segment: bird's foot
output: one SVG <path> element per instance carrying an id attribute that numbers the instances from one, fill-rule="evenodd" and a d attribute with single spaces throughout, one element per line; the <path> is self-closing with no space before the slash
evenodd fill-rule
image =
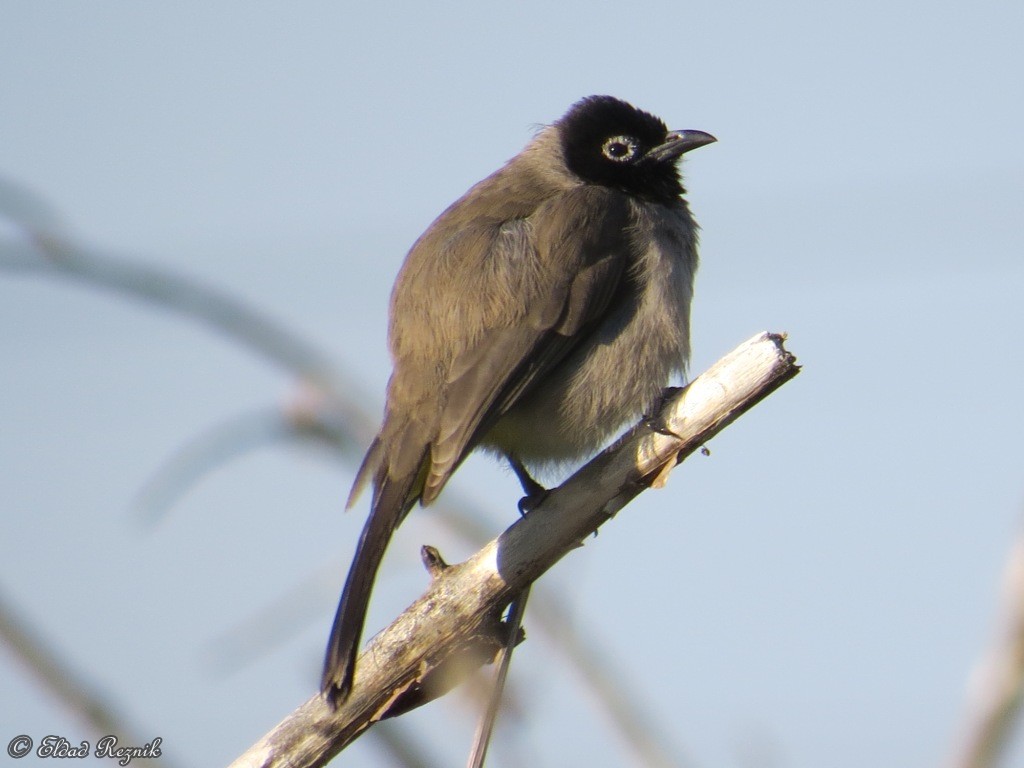
<path id="1" fill-rule="evenodd" d="M 680 387 L 667 387 L 660 394 L 651 409 L 652 413 L 643 415 L 643 423 L 655 433 L 678 438 L 680 436 L 670 429 L 664 417 L 662 412 L 667 402 L 681 392 L 684 388 Z"/>
<path id="2" fill-rule="evenodd" d="M 521 515 L 526 515 L 542 503 L 549 493 L 549 490 L 545 488 L 532 477 L 521 462 L 513 456 L 509 456 L 508 460 L 512 469 L 516 475 L 526 495 L 518 501 L 518 507 Z"/>

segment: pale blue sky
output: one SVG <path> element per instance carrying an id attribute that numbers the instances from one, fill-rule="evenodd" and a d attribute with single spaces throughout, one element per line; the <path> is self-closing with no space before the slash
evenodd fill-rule
<path id="1" fill-rule="evenodd" d="M 695 372 L 760 330 L 787 331 L 805 372 L 713 441 L 711 459 L 692 458 L 661 492 L 647 494 L 545 580 L 647 698 L 651 715 L 696 766 L 937 766 L 952 744 L 970 665 L 992 633 L 997 581 L 1024 503 L 1022 420 L 1024 253 L 1024 6 L 1017 0 L 947 3 L 435 3 L 412 6 L 324 3 L 22 3 L 0 2 L 0 175 L 46 198 L 74 235 L 95 248 L 193 275 L 250 301 L 323 347 L 362 385 L 376 414 L 389 368 L 384 344 L 386 295 L 406 249 L 439 211 L 583 95 L 610 92 L 660 115 L 673 127 L 709 130 L 720 142 L 690 155 L 683 170 L 704 238 L 693 321 Z M 179 765 L 218 765 L 230 760 L 314 690 L 326 629 L 366 506 L 341 514 L 353 469 L 308 449 L 264 448 L 203 479 L 154 531 L 136 524 L 129 511 L 133 496 L 174 451 L 208 427 L 244 410 L 287 400 L 292 380 L 262 360 L 191 321 L 80 284 L 0 271 L 0 494 L 2 592 L 94 682 L 105 686 Z M 538 640 L 521 647 L 514 670 L 527 710 L 525 744 L 539 765 L 622 764 L 625 755 L 560 659 Z M 312 597 L 311 621 L 270 654 L 231 676 L 212 675 L 203 655 L 218 638 L 315 572 L 334 563 L 333 581 Z M 434 542 L 454 561 L 469 553 L 417 512 L 393 543 L 372 619 L 378 626 L 424 586 L 417 546 Z M 3 653 L 0 745 L 18 733 L 88 736 Z M 490 508 L 494 534 L 513 519 L 517 488 L 508 474 L 482 458 L 466 464 L 451 489 Z M 472 726 L 452 701 L 406 718 L 444 764 L 461 762 Z M 348 752 L 346 766 L 381 764 L 368 738 Z"/>

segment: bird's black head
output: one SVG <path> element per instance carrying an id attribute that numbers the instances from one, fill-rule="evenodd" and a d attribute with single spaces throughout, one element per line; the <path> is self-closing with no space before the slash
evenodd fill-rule
<path id="1" fill-rule="evenodd" d="M 610 96 L 590 96 L 576 103 L 557 124 L 565 160 L 569 170 L 588 182 L 618 188 L 641 197 L 669 203 L 683 193 L 677 161 L 687 151 L 714 141 L 714 137 L 699 131 L 669 131 L 662 120 L 625 102 Z"/>

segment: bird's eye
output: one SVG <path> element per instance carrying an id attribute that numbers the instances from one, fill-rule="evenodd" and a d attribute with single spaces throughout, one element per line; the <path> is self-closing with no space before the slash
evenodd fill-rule
<path id="1" fill-rule="evenodd" d="M 604 156 L 610 160 L 617 162 L 622 162 L 632 160 L 637 153 L 638 149 L 637 143 L 633 138 L 626 136 L 616 136 L 605 141 L 602 147 L 602 152 Z"/>

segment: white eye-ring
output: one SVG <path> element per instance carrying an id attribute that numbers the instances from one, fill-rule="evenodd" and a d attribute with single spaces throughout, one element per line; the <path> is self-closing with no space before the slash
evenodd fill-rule
<path id="1" fill-rule="evenodd" d="M 606 140 L 602 146 L 602 151 L 603 155 L 610 160 L 617 162 L 623 162 L 631 160 L 638 154 L 638 143 L 634 138 L 627 136 L 615 136 Z"/>

